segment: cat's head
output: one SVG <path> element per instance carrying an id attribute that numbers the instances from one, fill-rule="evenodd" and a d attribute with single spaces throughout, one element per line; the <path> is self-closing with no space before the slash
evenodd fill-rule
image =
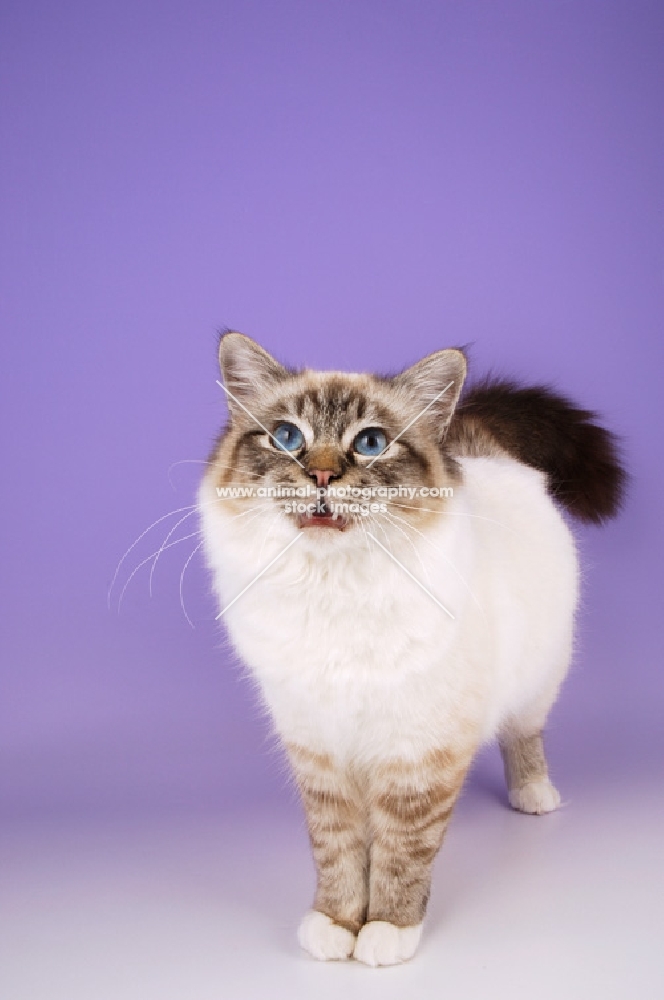
<path id="1" fill-rule="evenodd" d="M 251 339 L 235 331 L 224 334 L 220 344 L 220 365 L 231 418 L 211 457 L 209 469 L 218 497 L 232 516 L 286 518 L 289 524 L 329 544 L 342 532 L 347 535 L 370 525 L 391 531 L 422 527 L 442 510 L 458 476 L 458 470 L 444 448 L 444 441 L 467 371 L 463 353 L 455 349 L 437 351 L 394 377 L 287 369 Z"/>

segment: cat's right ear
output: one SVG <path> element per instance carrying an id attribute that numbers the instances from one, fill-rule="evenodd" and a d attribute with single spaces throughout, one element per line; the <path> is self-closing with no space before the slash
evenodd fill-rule
<path id="1" fill-rule="evenodd" d="M 249 410 L 256 405 L 265 391 L 288 376 L 288 371 L 267 352 L 250 338 L 238 332 L 228 331 L 221 336 L 219 347 L 219 361 L 223 382 L 227 392 L 227 399 L 230 411 L 233 416 L 240 415 L 245 407 Z"/>

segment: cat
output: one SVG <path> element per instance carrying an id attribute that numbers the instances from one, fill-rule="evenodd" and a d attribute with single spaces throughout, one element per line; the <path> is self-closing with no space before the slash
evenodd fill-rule
<path id="1" fill-rule="evenodd" d="M 354 958 L 373 967 L 410 960 L 418 946 L 429 895 L 432 867 L 471 761 L 480 746 L 497 736 L 503 758 L 510 805 L 523 813 L 544 814 L 558 807 L 561 797 L 549 778 L 542 740 L 543 726 L 570 663 L 579 573 L 575 544 L 560 507 L 584 520 L 600 522 L 618 512 L 626 483 L 614 436 L 594 423 L 594 415 L 547 389 L 488 380 L 462 395 L 467 365 L 462 350 L 439 350 L 394 377 L 287 369 L 247 336 L 227 331 L 220 341 L 220 364 L 231 418 L 211 453 L 198 495 L 206 557 L 223 618 L 235 650 L 249 667 L 287 755 L 303 804 L 318 877 L 315 898 L 297 933 L 302 947 L 320 961 Z"/>

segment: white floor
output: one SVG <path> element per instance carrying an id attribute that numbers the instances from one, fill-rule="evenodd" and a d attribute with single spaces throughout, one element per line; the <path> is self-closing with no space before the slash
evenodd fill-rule
<path id="1" fill-rule="evenodd" d="M 312 895 L 313 875 L 305 834 L 293 811 L 280 815 L 264 808 L 227 817 L 39 824 L 26 821 L 5 825 L 0 840 L 0 996 L 5 1000 L 253 1000 L 265 997 L 314 1000 L 386 1000 L 432 996 L 479 1000 L 612 1000 L 660 1000 L 664 995 L 664 810 L 660 788 L 614 789 L 611 801 L 584 796 L 550 817 L 526 817 L 512 813 L 491 797 L 474 794 L 461 803 L 437 865 L 429 914 L 421 951 L 408 965 L 375 971 L 355 963 L 319 964 L 298 950 L 294 930 Z"/>

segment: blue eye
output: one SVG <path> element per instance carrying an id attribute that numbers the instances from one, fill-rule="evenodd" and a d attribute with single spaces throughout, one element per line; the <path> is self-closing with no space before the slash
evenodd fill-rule
<path id="1" fill-rule="evenodd" d="M 288 422 L 283 422 L 278 425 L 274 431 L 274 439 L 278 447 L 283 450 L 289 452 L 294 452 L 300 449 L 304 442 L 304 438 L 300 429 L 292 423 Z"/>
<path id="2" fill-rule="evenodd" d="M 387 439 L 385 433 L 379 428 L 367 428 L 360 432 L 356 437 L 353 443 L 353 447 L 358 454 L 369 457 L 374 457 L 382 453 L 387 446 Z"/>

